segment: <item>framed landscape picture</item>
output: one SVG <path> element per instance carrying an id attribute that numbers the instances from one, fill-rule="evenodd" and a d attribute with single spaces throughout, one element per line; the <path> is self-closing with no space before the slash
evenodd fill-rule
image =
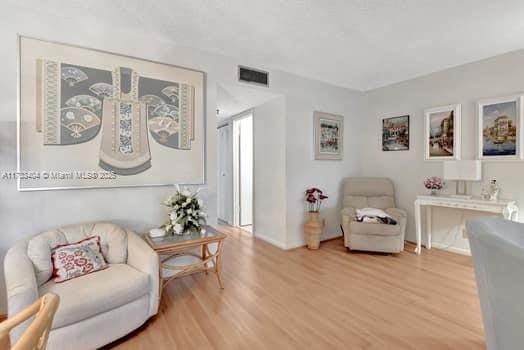
<path id="1" fill-rule="evenodd" d="M 519 159 L 522 157 L 521 146 L 522 138 L 521 134 L 522 130 L 522 107 L 523 95 L 514 95 L 498 98 L 490 99 L 479 101 L 478 106 L 478 136 L 479 144 L 478 146 L 480 159 Z"/>
<path id="2" fill-rule="evenodd" d="M 402 151 L 409 150 L 410 144 L 410 139 L 409 130 L 410 128 L 409 115 L 403 115 L 405 116 L 400 116 L 382 119 L 382 151 Z"/>
<path id="3" fill-rule="evenodd" d="M 460 104 L 438 107 L 425 110 L 425 160 L 447 160 L 460 159 L 460 136 L 461 114 L 461 108 Z"/>
<path id="4" fill-rule="evenodd" d="M 107 52 L 20 36 L 19 44 L 18 172 L 34 174 L 31 178 L 23 177 L 18 179 L 18 190 L 37 190 L 183 184 L 203 184 L 205 169 L 205 112 L 204 107 L 205 73 L 190 69 Z"/>
<path id="5" fill-rule="evenodd" d="M 314 138 L 315 142 L 314 146 L 315 152 L 315 159 L 320 160 L 341 160 L 343 153 L 343 118 L 342 116 L 315 111 L 314 114 Z"/>

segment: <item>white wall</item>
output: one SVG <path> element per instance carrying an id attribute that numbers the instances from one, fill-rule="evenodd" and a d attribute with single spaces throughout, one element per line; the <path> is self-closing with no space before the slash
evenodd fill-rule
<path id="1" fill-rule="evenodd" d="M 423 110 L 427 108 L 457 103 L 462 103 L 462 159 L 473 159 L 477 156 L 476 101 L 483 98 L 502 96 L 524 91 L 524 50 L 469 64 L 368 92 L 366 96 L 366 123 L 362 129 L 364 140 L 361 150 L 363 156 L 362 167 L 366 175 L 377 176 L 388 176 L 394 180 L 399 206 L 409 211 L 409 221 L 407 239 L 414 241 L 413 203 L 417 195 L 426 193 L 422 183 L 424 179 L 430 176 L 442 176 L 442 162 L 424 162 L 424 129 Z M 483 180 L 496 178 L 502 188 L 502 197 L 516 199 L 524 209 L 524 187 L 521 182 L 524 175 L 524 162 L 495 162 L 483 161 Z M 411 146 L 409 151 L 382 152 L 380 146 L 380 118 L 410 114 L 411 130 Z M 461 212 L 447 209 L 434 210 L 433 229 L 434 233 L 433 240 L 437 242 L 452 243 L 456 228 L 461 219 L 486 214 L 466 212 L 464 218 Z M 453 247 L 461 249 L 469 249 L 467 240 L 459 235 Z M 481 184 L 477 183 L 473 187 L 474 194 L 479 195 Z M 454 182 L 450 182 L 447 192 L 454 192 Z"/>
<path id="2" fill-rule="evenodd" d="M 0 171 L 16 170 L 17 51 L 16 33 L 114 52 L 201 70 L 207 73 L 206 110 L 206 152 L 206 186 L 202 193 L 208 209 L 210 224 L 216 224 L 216 173 L 217 169 L 216 142 L 216 83 L 237 85 L 237 65 L 250 63 L 175 45 L 166 37 L 150 36 L 138 27 L 120 27 L 87 16 L 83 17 L 80 26 L 75 18 L 27 9 L 22 10 L 12 5 L 4 5 L 0 14 L 0 41 L 3 45 L 0 51 L 0 74 L 2 81 L 0 88 Z M 264 90 L 286 97 L 285 123 L 275 133 L 286 132 L 287 143 L 279 148 L 281 152 L 286 151 L 286 183 L 284 187 L 278 181 L 274 186 L 281 188 L 286 197 L 278 202 L 279 206 L 287 202 L 287 208 L 266 219 L 273 220 L 280 226 L 287 221 L 286 228 L 275 230 L 279 242 L 300 242 L 303 211 L 302 191 L 312 184 L 325 189 L 332 195 L 337 193 L 341 176 L 357 172 L 358 152 L 350 151 L 351 145 L 356 146 L 358 131 L 356 124 L 360 109 L 353 104 L 359 104 L 358 93 L 260 66 L 271 73 L 271 88 Z M 159 224 L 165 219 L 165 211 L 159 203 L 173 190 L 169 187 L 104 189 L 98 190 L 77 190 L 18 193 L 14 181 L 0 180 L 0 222 L 3 230 L 0 240 L 0 256 L 3 260 L 6 251 L 15 241 L 46 229 L 72 223 L 101 220 L 109 220 L 126 225 L 135 230 L 142 231 Z M 312 115 L 314 109 L 345 115 L 347 119 L 345 151 L 348 159 L 342 162 L 312 162 Z M 329 225 L 326 231 L 338 233 L 337 197 L 335 194 L 325 205 Z M 3 273 L 0 277 L 0 313 L 6 312 Z"/>
<path id="3" fill-rule="evenodd" d="M 287 240 L 286 245 L 290 248 L 304 245 L 304 240 L 302 226 L 304 221 L 306 209 L 304 198 L 304 191 L 308 188 L 314 186 L 323 190 L 330 197 L 322 204 L 321 215 L 327 224 L 320 239 L 326 239 L 341 235 L 340 223 L 340 201 L 341 181 L 343 177 L 360 175 L 362 171 L 360 164 L 361 154 L 363 148 L 361 134 L 364 118 L 361 93 L 348 90 L 344 91 L 327 85 L 320 90 L 312 84 L 304 84 L 293 89 L 293 95 L 288 95 L 286 99 L 287 118 L 286 123 L 286 164 L 287 218 Z M 316 110 L 335 114 L 344 115 L 344 157 L 343 161 L 314 160 L 313 136 L 314 132 L 312 111 Z"/>
<path id="4" fill-rule="evenodd" d="M 272 91 L 282 96 L 254 108 L 254 134 L 255 160 L 254 224 L 255 236 L 266 240 L 284 249 L 288 249 L 304 245 L 303 225 L 307 209 L 304 200 L 304 190 L 313 186 L 323 189 L 330 197 L 324 202 L 320 214 L 326 224 L 321 240 L 341 236 L 340 221 L 340 202 L 341 178 L 348 176 L 355 176 L 361 174 L 359 146 L 361 142 L 360 130 L 363 122 L 363 93 L 303 79 L 298 80 L 280 79 L 281 75 L 272 75 L 271 80 L 275 87 Z M 344 159 L 340 161 L 324 161 L 314 160 L 313 127 L 313 114 L 315 110 L 344 115 Z"/>
<path id="5" fill-rule="evenodd" d="M 254 153 L 254 235 L 282 248 L 286 248 L 286 143 L 286 102 L 284 97 L 278 97 L 253 109 Z"/>

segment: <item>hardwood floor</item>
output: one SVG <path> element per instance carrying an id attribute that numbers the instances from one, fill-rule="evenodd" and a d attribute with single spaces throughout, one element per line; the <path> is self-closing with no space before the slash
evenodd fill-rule
<path id="1" fill-rule="evenodd" d="M 223 274 L 225 289 L 220 291 L 214 274 L 199 274 L 186 277 L 168 286 L 157 316 L 140 329 L 109 347 L 117 349 L 390 349 L 481 349 L 485 348 L 479 302 L 470 258 L 439 250 L 423 251 L 421 257 L 407 251 L 396 256 L 364 253 L 348 253 L 341 239 L 324 242 L 319 251 L 309 251 L 305 247 L 285 252 L 228 226 L 220 226 L 219 230 L 228 234 L 223 251 Z"/>

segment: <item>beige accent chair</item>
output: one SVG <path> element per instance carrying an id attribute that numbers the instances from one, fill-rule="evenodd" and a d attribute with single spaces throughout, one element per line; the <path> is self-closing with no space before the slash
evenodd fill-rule
<path id="1" fill-rule="evenodd" d="M 404 240 L 406 227 L 407 215 L 405 211 L 396 207 L 395 202 L 395 195 L 392 180 L 385 178 L 361 177 L 352 177 L 343 179 L 342 220 L 342 226 L 344 233 L 344 245 L 352 250 L 373 251 L 377 252 L 398 253 L 404 250 Z M 397 225 L 392 225 L 372 223 L 365 223 L 356 221 L 356 209 L 366 208 L 366 207 L 382 209 L 397 221 Z"/>
<path id="2" fill-rule="evenodd" d="M 159 300 L 159 265 L 158 256 L 143 239 L 133 232 L 110 223 L 93 223 L 87 224 L 72 225 L 44 232 L 19 242 L 8 251 L 4 261 L 9 318 L 15 315 L 47 293 L 57 294 L 60 299 L 60 304 L 55 315 L 48 341 L 48 349 L 95 349 L 114 341 L 136 329 L 157 312 Z M 102 251 L 106 260 L 109 264 L 109 268 L 67 281 L 56 284 L 51 278 L 52 273 L 51 250 L 58 245 L 75 242 L 95 235 L 100 236 Z M 29 325 L 29 320 L 10 331 L 11 343 L 16 343 Z"/>

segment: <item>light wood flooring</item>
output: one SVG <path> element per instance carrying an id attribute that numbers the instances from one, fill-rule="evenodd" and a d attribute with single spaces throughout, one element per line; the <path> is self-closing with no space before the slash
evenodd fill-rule
<path id="1" fill-rule="evenodd" d="M 389 255 L 347 252 L 341 239 L 324 242 L 319 251 L 310 251 L 305 248 L 283 251 L 228 226 L 218 226 L 220 230 L 228 234 L 223 250 L 223 275 L 225 290 L 219 290 L 215 274 L 199 274 L 186 277 L 169 285 L 161 304 L 159 314 L 140 329 L 108 348 L 122 349 L 340 349 L 485 349 L 479 302 L 470 258 L 436 249 L 430 251 L 423 249 L 421 257 L 411 253 L 413 246 L 407 251 L 395 256 Z"/>

